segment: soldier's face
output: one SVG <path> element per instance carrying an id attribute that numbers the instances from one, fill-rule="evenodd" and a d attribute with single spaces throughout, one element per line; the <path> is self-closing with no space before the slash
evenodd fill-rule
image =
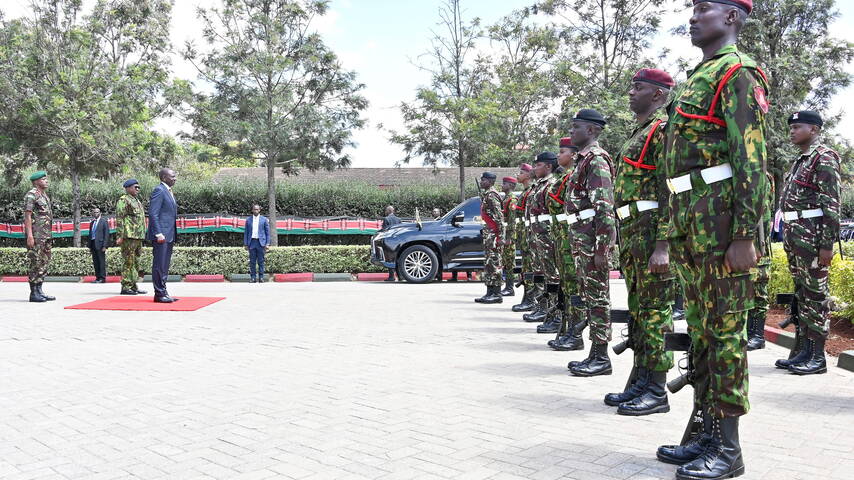
<path id="1" fill-rule="evenodd" d="M 41 177 L 43 178 L 39 179 L 34 182 L 34 186 L 42 190 L 46 190 L 48 188 L 49 184 L 47 177 Z"/>
<path id="2" fill-rule="evenodd" d="M 628 93 L 630 109 L 635 113 L 640 113 L 648 111 L 651 106 L 655 96 L 659 89 L 659 88 L 647 82 L 633 82 L 631 87 Z"/>
<path id="3" fill-rule="evenodd" d="M 689 32 L 691 39 L 693 45 L 700 48 L 718 39 L 727 33 L 730 27 L 728 23 L 733 7 L 729 5 L 711 2 L 702 2 L 696 4 L 693 8 L 693 13 L 689 21 Z"/>
<path id="4" fill-rule="evenodd" d="M 506 193 L 513 191 L 515 188 L 515 184 L 510 182 L 504 182 L 502 186 L 503 191 Z"/>
<path id="5" fill-rule="evenodd" d="M 570 136 L 573 144 L 580 146 L 587 145 L 592 135 L 591 128 L 586 122 L 573 121 L 570 130 Z"/>
<path id="6" fill-rule="evenodd" d="M 560 148 L 558 156 L 558 162 L 560 166 L 566 169 L 570 167 L 575 156 L 576 150 L 571 148 Z"/>
<path id="7" fill-rule="evenodd" d="M 126 193 L 130 194 L 131 196 L 135 197 L 139 194 L 140 186 L 138 185 L 133 185 L 126 188 Z"/>
<path id="8" fill-rule="evenodd" d="M 795 145 L 801 145 L 809 143 L 813 140 L 814 129 L 813 125 L 798 123 L 794 123 L 789 126 L 790 140 Z"/>

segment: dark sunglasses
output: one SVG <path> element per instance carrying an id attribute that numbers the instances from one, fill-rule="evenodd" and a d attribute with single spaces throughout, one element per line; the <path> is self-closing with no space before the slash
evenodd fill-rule
<path id="1" fill-rule="evenodd" d="M 142 188 L 138 185 L 136 185 L 132 188 L 134 188 L 138 190 Z"/>

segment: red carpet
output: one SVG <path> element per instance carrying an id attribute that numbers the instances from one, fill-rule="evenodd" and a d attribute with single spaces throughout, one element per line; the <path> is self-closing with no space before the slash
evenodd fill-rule
<path id="1" fill-rule="evenodd" d="M 179 297 L 179 301 L 172 303 L 155 303 L 151 295 L 132 296 L 128 295 L 123 296 L 121 295 L 80 304 L 65 307 L 65 309 L 104 310 L 135 311 L 194 311 L 224 299 L 226 297 Z"/>

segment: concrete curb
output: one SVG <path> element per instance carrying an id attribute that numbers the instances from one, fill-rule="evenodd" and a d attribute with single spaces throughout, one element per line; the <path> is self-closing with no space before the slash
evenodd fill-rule
<path id="1" fill-rule="evenodd" d="M 63 282 L 78 283 L 81 281 L 81 277 L 77 276 L 48 276 L 43 280 L 46 282 Z"/>
<path id="2" fill-rule="evenodd" d="M 215 274 L 211 275 L 185 275 L 183 281 L 186 282 L 204 282 L 208 283 L 215 282 L 225 282 L 225 277 L 221 274 Z"/>
<path id="3" fill-rule="evenodd" d="M 314 273 L 314 282 L 348 282 L 353 280 L 353 276 L 348 273 Z"/>
<path id="4" fill-rule="evenodd" d="M 274 274 L 274 282 L 313 282 L 314 273 L 290 273 L 288 274 Z"/>
<path id="5" fill-rule="evenodd" d="M 843 351 L 839 356 L 838 363 L 838 367 L 846 370 L 854 372 L 854 350 Z"/>
<path id="6" fill-rule="evenodd" d="M 106 282 L 104 283 L 120 283 L 121 281 L 121 276 L 107 276 L 106 278 Z M 95 276 L 90 275 L 88 276 L 83 276 L 82 279 L 83 283 L 89 283 L 93 282 L 96 278 Z"/>

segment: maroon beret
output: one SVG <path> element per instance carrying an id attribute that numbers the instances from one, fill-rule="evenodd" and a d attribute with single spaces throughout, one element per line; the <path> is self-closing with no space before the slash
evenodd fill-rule
<path id="1" fill-rule="evenodd" d="M 753 0 L 693 0 L 693 4 L 695 5 L 698 3 L 706 2 L 717 3 L 735 6 L 742 9 L 748 14 L 752 12 L 753 6 Z"/>
<path id="2" fill-rule="evenodd" d="M 559 144 L 559 148 L 572 148 L 577 149 L 578 147 L 572 144 L 571 138 L 569 137 L 563 137 L 562 139 L 561 137 Z"/>
<path id="3" fill-rule="evenodd" d="M 529 172 L 533 170 L 533 168 L 530 164 L 526 163 L 524 163 L 520 165 L 520 171 L 527 172 Z"/>
<path id="4" fill-rule="evenodd" d="M 675 82 L 669 74 L 663 70 L 659 69 L 653 69 L 645 68 L 639 70 L 634 76 L 632 80 L 634 82 L 640 81 L 649 83 L 666 88 L 670 89 L 675 86 Z"/>
<path id="5" fill-rule="evenodd" d="M 502 179 L 504 183 L 511 183 L 515 184 L 517 183 L 517 179 L 515 177 L 509 176 L 507 176 Z"/>

